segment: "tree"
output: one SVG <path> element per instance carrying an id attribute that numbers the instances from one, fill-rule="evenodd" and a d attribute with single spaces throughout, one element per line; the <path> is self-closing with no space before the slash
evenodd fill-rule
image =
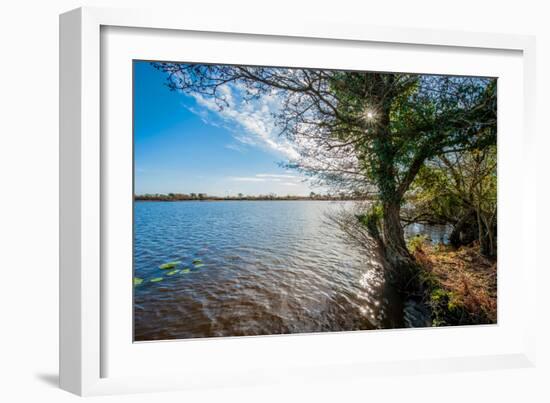
<path id="1" fill-rule="evenodd" d="M 413 184 L 414 205 L 409 212 L 409 221 L 414 222 L 423 221 L 450 224 L 454 227 L 451 237 L 451 243 L 456 246 L 469 243 L 474 240 L 479 240 L 481 253 L 490 257 L 496 256 L 497 177 L 497 159 L 496 146 L 490 146 L 480 150 L 478 149 L 443 155 L 432 160 L 423 166 Z"/>
<path id="2" fill-rule="evenodd" d="M 420 75 L 396 73 L 352 72 L 320 70 L 172 63 L 155 63 L 158 69 L 166 73 L 169 88 L 212 98 L 221 109 L 230 106 L 227 86 L 237 86 L 245 100 L 253 100 L 265 96 L 276 97 L 281 105 L 276 118 L 282 134 L 286 136 L 300 149 L 300 159 L 288 162 L 288 167 L 302 170 L 314 180 L 342 191 L 365 194 L 376 194 L 382 209 L 382 235 L 379 241 L 383 245 L 386 258 L 393 269 L 389 277 L 403 289 L 414 287 L 413 281 L 417 274 L 417 265 L 407 249 L 401 223 L 401 206 L 407 191 L 425 161 L 436 156 L 460 150 L 483 147 L 496 141 L 496 80 L 480 78 Z"/>

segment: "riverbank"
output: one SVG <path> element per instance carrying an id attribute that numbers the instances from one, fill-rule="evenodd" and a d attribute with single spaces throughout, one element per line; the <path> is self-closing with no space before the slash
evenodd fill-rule
<path id="1" fill-rule="evenodd" d="M 420 278 L 425 287 L 425 303 L 431 307 L 432 326 L 487 324 L 497 323 L 497 263 L 480 255 L 478 245 L 473 245 L 457 249 L 441 244 L 433 245 L 425 241 L 423 237 L 419 236 L 409 240 L 409 248 L 417 261 L 421 266 Z"/>

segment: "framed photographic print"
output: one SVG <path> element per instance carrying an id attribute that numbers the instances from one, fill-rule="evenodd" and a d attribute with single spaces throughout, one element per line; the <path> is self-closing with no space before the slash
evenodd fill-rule
<path id="1" fill-rule="evenodd" d="M 309 24 L 282 29 L 274 24 L 224 22 L 130 10 L 80 9 L 61 15 L 61 151 L 60 378 L 62 387 L 77 394 L 99 394 L 217 386 L 307 379 L 354 375 L 529 366 L 533 359 L 532 324 L 527 313 L 534 300 L 532 284 L 525 280 L 535 272 L 533 247 L 524 239 L 534 226 L 530 150 L 534 44 L 531 37 Z"/>

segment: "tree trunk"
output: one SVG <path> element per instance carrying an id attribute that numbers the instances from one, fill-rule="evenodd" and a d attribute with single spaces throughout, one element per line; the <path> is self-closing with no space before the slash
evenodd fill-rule
<path id="1" fill-rule="evenodd" d="M 491 258 L 496 257 L 496 246 L 494 241 L 496 230 L 493 226 L 490 220 L 485 217 L 481 212 L 480 217 L 482 222 L 483 232 L 480 236 L 480 253 L 485 256 Z"/>
<path id="2" fill-rule="evenodd" d="M 408 251 L 401 222 L 400 211 L 403 197 L 421 167 L 425 157 L 424 152 L 418 152 L 413 159 L 401 183 L 397 182 L 395 154 L 396 150 L 395 146 L 391 141 L 391 136 L 389 132 L 390 122 L 390 103 L 386 103 L 380 112 L 379 121 L 380 132 L 375 141 L 375 150 L 380 160 L 380 164 L 376 172 L 383 210 L 382 222 L 383 226 L 383 248 L 386 259 L 390 267 L 386 271 L 388 279 L 401 291 L 405 293 L 418 293 L 420 289 L 418 278 L 418 266 L 414 258 Z M 381 99 L 385 98 L 382 93 Z"/>
<path id="3" fill-rule="evenodd" d="M 477 225 L 477 220 L 476 213 L 472 210 L 463 215 L 453 226 L 453 229 L 450 236 L 450 242 L 453 247 L 458 248 L 461 246 L 470 244 L 477 239 L 478 230 Z"/>
<path id="4" fill-rule="evenodd" d="M 418 277 L 418 267 L 413 256 L 408 251 L 404 237 L 404 233 L 401 222 L 400 215 L 400 203 L 396 202 L 387 202 L 383 204 L 383 237 L 385 257 L 390 266 L 389 274 L 389 278 L 401 291 L 414 293 L 419 290 Z"/>

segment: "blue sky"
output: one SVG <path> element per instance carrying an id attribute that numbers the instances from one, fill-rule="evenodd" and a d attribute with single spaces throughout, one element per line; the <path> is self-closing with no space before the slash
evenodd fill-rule
<path id="1" fill-rule="evenodd" d="M 277 99 L 267 97 L 256 102 L 245 103 L 240 100 L 238 86 L 228 86 L 224 89 L 228 94 L 232 104 L 221 112 L 212 101 L 197 94 L 191 95 L 169 90 L 166 86 L 166 75 L 158 71 L 148 62 L 135 61 L 134 66 L 134 136 L 135 158 L 135 193 L 204 193 L 220 196 L 242 194 L 253 195 L 275 193 L 279 195 L 306 195 L 315 188 L 310 187 L 297 172 L 280 167 L 279 163 L 291 160 L 297 156 L 292 144 L 278 135 L 271 113 L 278 107 Z"/>

